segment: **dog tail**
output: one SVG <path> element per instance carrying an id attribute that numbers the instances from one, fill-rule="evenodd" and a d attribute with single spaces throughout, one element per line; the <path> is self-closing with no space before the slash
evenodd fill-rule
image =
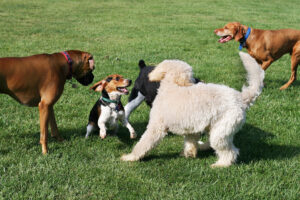
<path id="1" fill-rule="evenodd" d="M 255 59 L 248 54 L 243 52 L 239 52 L 240 57 L 243 63 L 244 67 L 247 72 L 247 80 L 248 86 L 243 85 L 242 92 L 242 98 L 246 108 L 249 108 L 260 94 L 261 93 L 263 88 L 264 72 L 261 68 L 261 66 L 257 63 Z"/>
<path id="2" fill-rule="evenodd" d="M 141 69 L 145 67 L 146 67 L 146 65 L 144 61 L 145 60 L 140 60 L 138 65 L 139 65 L 140 70 Z"/>

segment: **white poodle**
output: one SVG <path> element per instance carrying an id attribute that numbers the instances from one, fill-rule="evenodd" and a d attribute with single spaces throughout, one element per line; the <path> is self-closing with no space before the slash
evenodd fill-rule
<path id="1" fill-rule="evenodd" d="M 160 81 L 160 87 L 150 112 L 150 119 L 145 132 L 130 154 L 124 155 L 120 158 L 124 161 L 136 161 L 144 157 L 146 153 L 156 146 L 161 139 L 166 136 L 168 131 L 185 137 L 183 154 L 187 157 L 196 157 L 198 148 L 202 150 L 212 147 L 216 152 L 218 158 L 217 162 L 212 165 L 212 167 L 228 167 L 236 161 L 239 151 L 233 144 L 233 138 L 235 134 L 242 126 L 246 119 L 246 111 L 259 95 L 263 87 L 264 72 L 254 59 L 247 53 L 239 52 L 240 57 L 248 74 L 247 79 L 249 86 L 244 86 L 240 92 L 223 85 L 199 83 L 194 85 L 192 82 L 192 67 L 186 63 L 178 60 L 166 60 L 159 64 L 149 75 L 150 81 Z M 209 133 L 209 142 L 205 144 L 198 143 L 199 135 L 206 131 Z"/>

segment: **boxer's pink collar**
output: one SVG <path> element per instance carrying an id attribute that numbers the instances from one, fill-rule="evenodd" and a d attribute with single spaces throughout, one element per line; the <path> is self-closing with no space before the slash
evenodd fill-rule
<path id="1" fill-rule="evenodd" d="M 69 54 L 65 51 L 61 52 L 62 56 L 63 54 L 65 58 L 66 59 L 69 66 L 69 72 L 67 76 L 67 79 L 71 79 L 72 77 L 72 66 L 73 62 Z"/>

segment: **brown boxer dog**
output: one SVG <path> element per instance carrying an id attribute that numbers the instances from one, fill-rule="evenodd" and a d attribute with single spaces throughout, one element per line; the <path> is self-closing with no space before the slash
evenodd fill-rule
<path id="1" fill-rule="evenodd" d="M 51 132 L 51 136 L 59 140 L 63 140 L 59 135 L 54 113 L 53 107 L 62 94 L 66 80 L 74 77 L 77 81 L 86 86 L 92 82 L 94 77 L 92 73 L 94 69 L 94 61 L 93 56 L 89 53 L 76 50 L 71 50 L 58 53 L 33 55 L 28 57 L 14 57 L 0 58 L 0 93 L 8 94 L 10 96 L 20 103 L 32 107 L 38 106 L 40 117 L 40 142 L 42 146 L 42 153 L 45 154 L 48 152 L 47 144 L 48 126 L 50 122 Z"/>

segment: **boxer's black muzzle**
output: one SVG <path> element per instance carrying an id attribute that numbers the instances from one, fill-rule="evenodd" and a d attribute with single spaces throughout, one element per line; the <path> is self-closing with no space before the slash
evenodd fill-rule
<path id="1" fill-rule="evenodd" d="M 77 81 L 83 85 L 86 86 L 93 82 L 94 76 L 91 70 L 90 72 L 89 72 L 84 76 L 80 78 L 76 78 Z"/>

